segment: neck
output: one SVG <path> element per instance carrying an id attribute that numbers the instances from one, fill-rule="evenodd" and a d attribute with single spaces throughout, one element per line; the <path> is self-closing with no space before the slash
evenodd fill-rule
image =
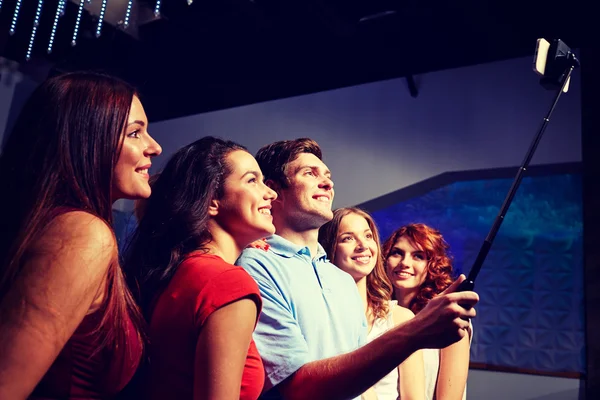
<path id="1" fill-rule="evenodd" d="M 293 243 L 300 246 L 307 246 L 313 259 L 316 256 L 318 247 L 318 228 L 313 228 L 300 231 L 293 228 L 288 224 L 284 223 L 275 223 L 276 229 L 276 234 Z"/>
<path id="2" fill-rule="evenodd" d="M 240 255 L 242 250 L 247 244 L 239 244 L 231 234 L 223 229 L 217 224 L 210 220 L 209 225 L 209 232 L 211 233 L 212 239 L 205 247 L 209 250 L 209 253 L 219 256 L 226 262 L 233 265 Z"/>
<path id="3" fill-rule="evenodd" d="M 415 297 L 416 295 L 416 291 L 411 292 L 407 292 L 399 289 L 398 288 L 394 288 L 394 294 L 399 305 L 405 308 L 409 308 L 409 306 L 412 301 Z"/>

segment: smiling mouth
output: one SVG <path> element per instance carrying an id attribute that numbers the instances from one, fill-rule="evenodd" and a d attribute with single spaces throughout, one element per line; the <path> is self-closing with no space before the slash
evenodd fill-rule
<path id="1" fill-rule="evenodd" d="M 327 203 L 331 202 L 330 201 L 330 198 L 328 196 L 320 195 L 319 196 L 315 196 L 314 199 L 320 202 Z"/>
<path id="2" fill-rule="evenodd" d="M 372 257 L 373 256 L 365 255 L 363 256 L 352 257 L 351 259 L 359 263 L 364 264 L 368 264 L 370 261 Z"/>
<path id="3" fill-rule="evenodd" d="M 271 216 L 271 210 L 268 208 L 261 208 L 258 210 L 260 214 L 267 215 Z"/>
<path id="4" fill-rule="evenodd" d="M 395 271 L 393 272 L 394 276 L 395 276 L 399 278 L 409 278 L 414 276 L 414 274 L 412 274 L 406 271 Z"/>

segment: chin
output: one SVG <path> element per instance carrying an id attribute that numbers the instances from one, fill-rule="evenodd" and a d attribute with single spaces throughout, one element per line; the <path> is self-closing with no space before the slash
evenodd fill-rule
<path id="1" fill-rule="evenodd" d="M 262 231 L 260 234 L 261 238 L 273 235 L 275 232 L 275 227 L 273 226 L 269 226 L 271 227 L 259 227 L 258 230 Z"/>

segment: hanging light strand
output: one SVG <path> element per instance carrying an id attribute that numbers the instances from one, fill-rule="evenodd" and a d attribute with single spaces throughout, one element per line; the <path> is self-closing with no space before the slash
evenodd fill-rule
<path id="1" fill-rule="evenodd" d="M 100 11 L 98 23 L 95 36 L 98 38 L 101 36 L 101 32 L 105 13 L 106 10 L 107 0 L 102 0 L 101 9 Z"/>
<path id="2" fill-rule="evenodd" d="M 160 16 L 160 12 L 161 0 L 156 0 L 156 4 L 155 6 L 154 13 L 155 17 L 159 17 Z"/>
<path id="3" fill-rule="evenodd" d="M 20 10 L 22 0 L 17 0 L 14 13 L 13 16 L 9 32 L 12 36 L 15 32 L 16 26 Z"/>
<path id="4" fill-rule="evenodd" d="M 76 45 L 76 42 L 80 24 L 81 19 L 84 6 L 85 2 L 85 0 L 80 0 L 79 5 L 78 12 L 77 16 L 73 33 L 71 45 L 74 46 Z"/>
<path id="5" fill-rule="evenodd" d="M 66 0 L 59 0 L 60 13 L 60 17 L 64 16 L 65 12 Z"/>
<path id="6" fill-rule="evenodd" d="M 65 0 L 59 0 L 56 11 L 53 23 L 52 29 L 50 35 L 47 49 L 47 53 L 50 54 L 52 51 L 54 41 L 56 33 L 58 22 L 60 17 L 64 11 L 64 1 L 67 1 Z"/>
<path id="7" fill-rule="evenodd" d="M 42 9 L 43 4 L 43 0 L 38 0 L 38 3 L 35 16 L 31 34 L 29 43 L 26 55 L 26 60 L 30 60 L 37 30 Z"/>
<path id="8" fill-rule="evenodd" d="M 129 0 L 128 3 L 126 11 L 123 25 L 126 30 L 129 26 L 129 24 L 131 12 L 133 0 Z"/>

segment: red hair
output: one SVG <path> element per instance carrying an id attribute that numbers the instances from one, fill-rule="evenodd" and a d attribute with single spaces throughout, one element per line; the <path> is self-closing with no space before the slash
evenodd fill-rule
<path id="1" fill-rule="evenodd" d="M 438 230 L 421 223 L 412 223 L 404 226 L 394 231 L 390 237 L 384 243 L 382 253 L 386 264 L 392 248 L 401 237 L 406 237 L 412 245 L 424 251 L 427 259 L 427 275 L 417 294 L 410 303 L 408 308 L 416 314 L 424 308 L 431 299 L 446 289 L 453 281 L 452 257 L 448 253 L 449 246 L 441 234 Z"/>

